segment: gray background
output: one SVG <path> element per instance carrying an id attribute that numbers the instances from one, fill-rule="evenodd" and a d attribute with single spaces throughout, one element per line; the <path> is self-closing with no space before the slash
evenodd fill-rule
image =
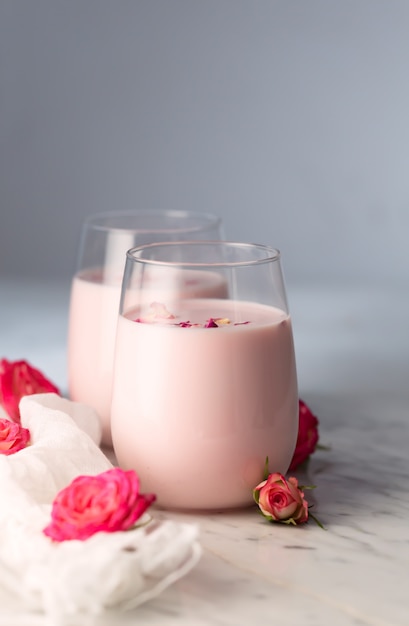
<path id="1" fill-rule="evenodd" d="M 288 283 L 312 281 L 383 283 L 408 280 L 409 176 L 409 1 L 401 0 L 0 0 L 0 276 L 68 279 L 74 269 L 80 228 L 84 216 L 100 211 L 140 208 L 179 208 L 220 213 L 228 238 L 269 244 L 281 248 Z"/>

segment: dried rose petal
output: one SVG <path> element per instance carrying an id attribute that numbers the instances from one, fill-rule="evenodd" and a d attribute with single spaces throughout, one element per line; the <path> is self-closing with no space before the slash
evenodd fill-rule
<path id="1" fill-rule="evenodd" d="M 218 326 L 228 325 L 231 323 L 229 318 L 213 318 L 217 325 Z"/>
<path id="2" fill-rule="evenodd" d="M 150 307 L 151 311 L 144 317 L 139 317 L 134 320 L 135 322 L 144 323 L 154 323 L 155 321 L 162 320 L 175 319 L 175 316 L 168 311 L 166 307 L 163 303 L 155 302 L 151 302 Z"/>
<path id="3" fill-rule="evenodd" d="M 151 303 L 150 308 L 152 309 L 156 319 L 173 319 L 176 317 L 168 311 L 166 307 L 163 303 L 156 302 L 152 302 L 154 303 Z"/>
<path id="4" fill-rule="evenodd" d="M 205 328 L 217 328 L 218 326 L 216 322 L 215 323 L 214 318 L 209 318 L 203 326 Z"/>
<path id="5" fill-rule="evenodd" d="M 133 321 L 141 323 L 154 323 L 163 320 L 168 320 L 175 319 L 175 316 L 169 312 L 164 304 L 156 302 L 150 304 L 151 311 L 146 316 L 137 318 Z M 193 323 L 188 320 L 176 322 L 172 325 L 182 328 L 216 328 L 226 326 L 232 324 L 231 320 L 226 317 L 211 317 L 203 324 Z M 242 325 L 250 323 L 248 320 L 243 322 L 237 322 L 232 325 Z"/>

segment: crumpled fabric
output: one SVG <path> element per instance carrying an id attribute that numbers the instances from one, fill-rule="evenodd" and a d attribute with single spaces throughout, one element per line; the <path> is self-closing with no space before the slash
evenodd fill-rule
<path id="1" fill-rule="evenodd" d="M 93 619 L 107 610 L 129 610 L 154 597 L 190 570 L 199 560 L 201 553 L 197 526 L 168 520 L 155 520 L 154 513 L 146 513 L 137 528 L 123 532 L 97 533 L 85 541 L 53 542 L 41 532 L 50 519 L 52 501 L 58 492 L 79 475 L 95 475 L 114 467 L 99 448 L 101 433 L 98 416 L 88 407 L 49 393 L 23 397 L 20 403 L 21 424 L 31 432 L 31 445 L 12 455 L 0 455 L 0 588 L 6 589 L 11 598 L 17 598 L 19 608 L 26 613 L 42 613 L 50 625 L 57 626 L 75 623 L 92 625 Z M 2 615 L 7 608 L 2 604 Z"/>

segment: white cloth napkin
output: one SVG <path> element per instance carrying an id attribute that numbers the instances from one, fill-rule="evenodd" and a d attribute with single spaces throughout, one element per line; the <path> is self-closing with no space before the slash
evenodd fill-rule
<path id="1" fill-rule="evenodd" d="M 144 526 L 125 532 L 97 533 L 85 541 L 73 540 L 55 544 L 41 532 L 50 520 L 51 504 L 57 493 L 79 475 L 95 475 L 113 467 L 98 446 L 101 434 L 98 417 L 89 407 L 61 398 L 54 393 L 23 397 L 20 403 L 21 423 L 31 432 L 31 445 L 11 456 L 0 455 L 0 588 L 6 589 L 18 598 L 22 611 L 43 612 L 51 625 L 57 626 L 72 622 L 77 617 L 79 624 L 92 623 L 93 618 L 107 609 L 127 610 L 135 607 L 160 593 L 166 587 L 188 572 L 199 560 L 201 553 L 196 526 L 167 520 L 155 521 L 153 512 L 151 521 Z"/>

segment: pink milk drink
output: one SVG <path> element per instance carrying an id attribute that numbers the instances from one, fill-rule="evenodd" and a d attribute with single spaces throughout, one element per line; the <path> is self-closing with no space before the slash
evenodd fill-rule
<path id="1" fill-rule="evenodd" d="M 139 211 L 141 212 L 103 214 L 95 215 L 88 219 L 83 226 L 79 255 L 78 269 L 72 281 L 68 336 L 68 377 L 70 399 L 91 405 L 100 416 L 103 432 L 103 444 L 112 445 L 110 422 L 111 392 L 115 337 L 126 251 L 137 244 L 188 238 L 221 239 L 223 235 L 220 219 L 211 215 L 178 211 Z M 224 297 L 226 290 L 218 275 L 214 274 L 214 280 L 209 273 L 187 272 L 179 283 L 180 289 L 194 297 Z M 161 297 L 167 288 L 167 283 L 155 284 L 151 282 L 151 298 Z"/>
<path id="2" fill-rule="evenodd" d="M 159 506 L 178 509 L 224 509 L 249 505 L 252 501 L 252 489 L 262 478 L 266 457 L 271 471 L 286 472 L 292 457 L 298 429 L 298 394 L 291 320 L 288 312 L 278 252 L 264 246 L 218 242 L 182 242 L 141 247 L 128 252 L 117 331 L 111 416 L 114 451 L 121 467 L 135 470 L 141 478 L 143 490 L 156 493 Z M 204 298 L 179 289 L 177 276 L 185 272 L 202 272 L 217 276 L 226 293 Z M 154 275 L 158 283 L 169 279 L 169 290 L 154 298 L 150 287 Z"/>

